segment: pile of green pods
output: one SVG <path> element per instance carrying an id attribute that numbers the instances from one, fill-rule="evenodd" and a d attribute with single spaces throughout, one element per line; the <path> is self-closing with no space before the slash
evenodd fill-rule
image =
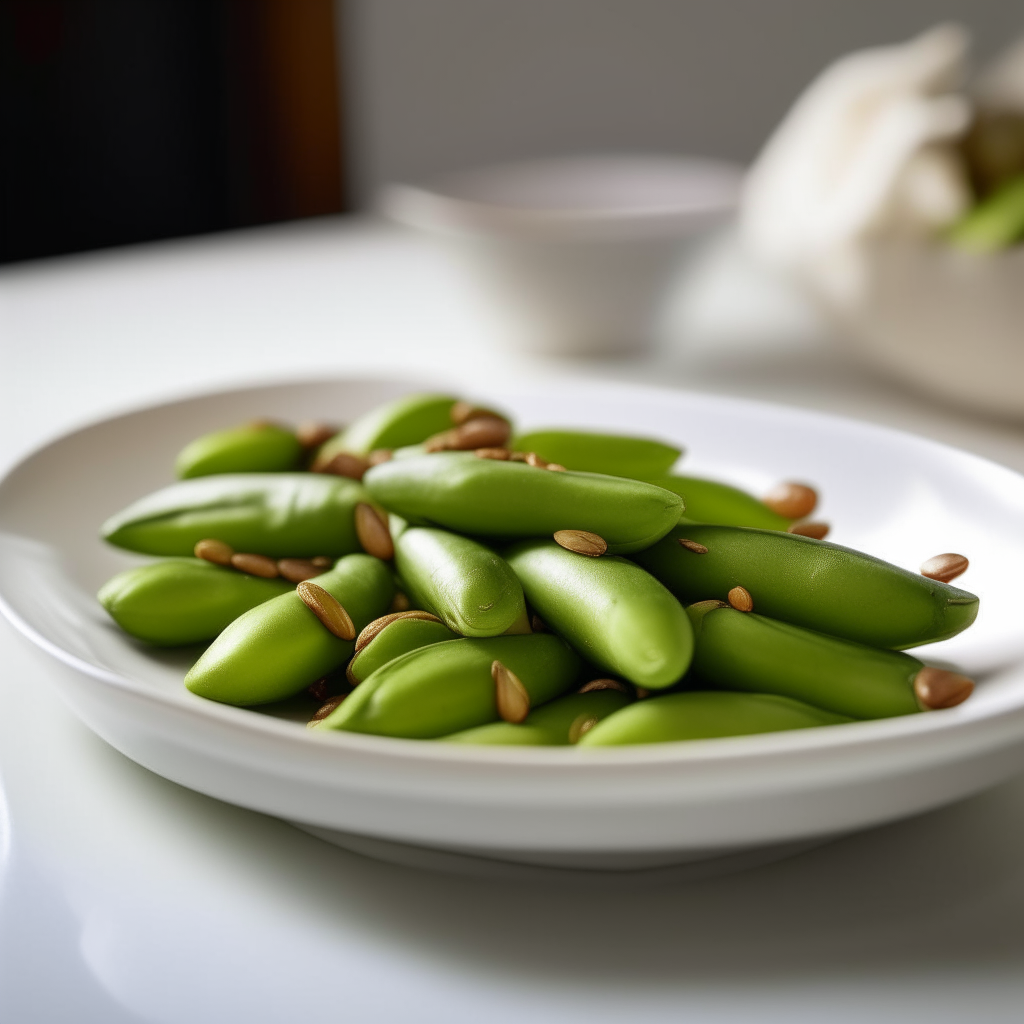
<path id="1" fill-rule="evenodd" d="M 850 723 L 952 707 L 971 695 L 973 681 L 948 668 L 930 666 L 904 651 L 956 635 L 975 621 L 979 598 L 949 584 L 968 565 L 963 555 L 937 555 L 918 574 L 822 539 L 828 526 L 808 520 L 818 498 L 807 484 L 785 483 L 762 500 L 728 483 L 674 472 L 683 449 L 651 438 L 557 428 L 516 433 L 503 413 L 449 395 L 416 393 L 374 408 L 343 428 L 258 421 L 218 430 L 187 443 L 173 467 L 179 480 L 113 514 L 101 529 L 105 540 L 137 558 L 101 588 L 98 598 L 117 626 L 141 642 L 159 647 L 201 645 L 184 685 L 199 697 L 242 707 L 305 709 L 311 728 L 462 745 L 594 747 L 717 738 Z"/>

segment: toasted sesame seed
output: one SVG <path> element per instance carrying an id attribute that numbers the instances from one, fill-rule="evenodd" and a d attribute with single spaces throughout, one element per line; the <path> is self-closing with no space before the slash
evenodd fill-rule
<path id="1" fill-rule="evenodd" d="M 319 465 L 314 465 L 314 471 L 321 473 L 341 476 L 356 480 L 361 480 L 365 473 L 370 467 L 369 461 L 361 456 L 346 452 L 339 452 L 326 462 Z"/>
<path id="2" fill-rule="evenodd" d="M 591 729 L 600 721 L 596 715 L 584 713 L 576 717 L 570 725 L 568 732 L 568 740 L 570 744 L 575 744 Z"/>
<path id="3" fill-rule="evenodd" d="M 808 537 L 814 539 L 821 540 L 825 538 L 831 530 L 829 524 L 822 522 L 808 521 L 791 524 L 788 528 L 787 532 L 791 534 Z"/>
<path id="4" fill-rule="evenodd" d="M 927 666 L 919 671 L 914 679 L 914 691 L 920 705 L 925 709 L 932 710 L 952 707 L 963 702 L 973 693 L 974 681 L 961 674 L 938 668 Z"/>
<path id="5" fill-rule="evenodd" d="M 309 722 L 307 726 L 312 727 L 329 716 L 344 700 L 347 695 L 341 695 L 330 699 L 317 710 Z"/>
<path id="6" fill-rule="evenodd" d="M 461 400 L 455 402 L 451 408 L 449 415 L 454 425 L 460 426 L 472 420 L 482 418 L 503 418 L 495 411 Z"/>
<path id="7" fill-rule="evenodd" d="M 356 635 L 355 627 L 348 612 L 335 597 L 322 587 L 310 581 L 304 581 L 298 584 L 296 591 L 303 602 L 332 634 L 344 640 L 354 640 Z"/>
<path id="8" fill-rule="evenodd" d="M 969 561 L 965 556 L 954 553 L 945 553 L 933 557 L 924 562 L 920 569 L 921 574 L 929 578 L 942 582 L 947 583 L 963 574 L 969 566 Z"/>
<path id="9" fill-rule="evenodd" d="M 231 558 L 231 565 L 242 572 L 264 578 L 275 578 L 280 574 L 275 560 L 264 555 L 249 553 L 236 553 Z"/>
<path id="10" fill-rule="evenodd" d="M 219 540 L 208 538 L 199 541 L 194 548 L 194 553 L 196 557 L 218 565 L 227 566 L 231 565 L 231 560 L 235 550 L 229 545 Z"/>
<path id="11" fill-rule="evenodd" d="M 277 567 L 280 574 L 287 582 L 298 583 L 321 574 L 323 570 L 315 565 L 311 560 L 287 558 L 278 560 Z"/>
<path id="12" fill-rule="evenodd" d="M 530 698 L 528 692 L 518 677 L 499 660 L 492 661 L 491 673 L 495 686 L 495 694 L 498 713 L 502 720 L 516 724 L 521 723 L 527 716 L 530 710 Z"/>
<path id="13" fill-rule="evenodd" d="M 818 497 L 814 489 L 804 484 L 793 482 L 783 482 L 775 486 L 763 500 L 764 504 L 779 515 L 791 519 L 802 519 L 810 515 L 817 505 Z"/>
<path id="14" fill-rule="evenodd" d="M 632 695 L 634 691 L 626 684 L 618 680 L 610 678 L 601 678 L 592 680 L 581 687 L 577 693 L 584 693 L 607 690 L 612 690 L 626 694 Z"/>
<path id="15" fill-rule="evenodd" d="M 597 557 L 606 553 L 608 545 L 604 539 L 595 533 L 579 530 L 559 530 L 554 533 L 553 537 L 558 545 L 573 552 L 591 557 Z"/>
<path id="16" fill-rule="evenodd" d="M 356 534 L 361 545 L 368 554 L 386 561 L 394 558 L 394 546 L 387 522 L 371 504 L 361 502 L 356 505 L 354 514 Z"/>
<path id="17" fill-rule="evenodd" d="M 707 554 L 709 549 L 704 545 L 696 541 L 686 538 L 679 538 L 678 543 L 684 548 L 696 554 Z"/>

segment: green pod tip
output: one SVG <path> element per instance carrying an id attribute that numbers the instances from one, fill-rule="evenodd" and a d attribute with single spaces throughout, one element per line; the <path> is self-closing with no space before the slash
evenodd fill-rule
<path id="1" fill-rule="evenodd" d="M 233 621 L 195 663 L 185 678 L 185 686 L 197 695 L 225 703 L 241 705 L 269 704 L 292 696 L 349 660 L 355 641 L 343 639 L 330 628 L 328 617 L 307 604 L 299 594 L 293 591 L 259 605 Z M 353 554 L 338 560 L 334 568 L 310 581 L 343 608 L 357 633 L 387 610 L 394 592 L 390 571 L 382 561 L 365 554 Z"/>
<path id="2" fill-rule="evenodd" d="M 182 480 L 225 473 L 282 472 L 297 468 L 303 452 L 303 448 L 294 431 L 271 422 L 257 421 L 241 426 L 209 433 L 189 443 L 177 456 L 175 464 L 176 475 Z"/>

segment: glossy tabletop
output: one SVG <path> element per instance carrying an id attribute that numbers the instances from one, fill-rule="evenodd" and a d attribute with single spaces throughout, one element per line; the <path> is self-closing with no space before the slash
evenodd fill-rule
<path id="1" fill-rule="evenodd" d="M 772 865 L 697 883 L 542 884 L 474 880 L 390 866 L 341 851 L 274 819 L 219 803 L 160 779 L 115 753 L 67 712 L 49 683 L 47 662 L 0 623 L 0 1019 L 21 1022 L 407 1021 L 490 1022 L 1001 1021 L 1020 1020 L 1024 983 L 1024 777 L 939 812 L 840 840 Z M 679 297 L 663 343 L 644 362 L 576 364 L 523 358 L 501 349 L 505 326 L 475 295 L 459 270 L 427 242 L 369 222 L 325 221 L 6 268 L 0 274 L 0 463 L 4 468 L 42 441 L 97 417 L 190 392 L 252 382 L 458 365 L 479 374 L 585 374 L 737 394 L 824 409 L 916 431 L 1024 470 L 1024 430 L 945 409 L 870 376 L 824 338 L 806 310 L 743 264 L 725 240 L 707 253 Z"/>

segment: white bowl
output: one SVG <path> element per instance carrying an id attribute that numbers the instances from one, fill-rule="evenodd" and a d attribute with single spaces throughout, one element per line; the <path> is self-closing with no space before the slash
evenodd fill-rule
<path id="1" fill-rule="evenodd" d="M 260 416 L 294 420 L 314 416 L 345 419 L 412 387 L 438 386 L 438 381 L 345 380 L 233 391 L 150 408 L 79 430 L 32 454 L 0 483 L 0 607 L 19 630 L 52 658 L 53 675 L 72 709 L 109 744 L 160 775 L 214 797 L 291 820 L 358 850 L 445 866 L 512 863 L 599 869 L 650 868 L 733 854 L 734 860 L 891 820 L 964 797 L 1024 767 L 1024 637 L 1019 614 L 1019 581 L 1024 573 L 1024 478 L 985 460 L 902 433 L 808 412 L 695 394 L 602 384 L 510 384 L 478 390 L 473 397 L 508 408 L 523 426 L 570 424 L 660 435 L 689 447 L 686 466 L 762 490 L 780 478 L 810 479 L 821 485 L 835 538 L 910 567 L 943 550 L 964 551 L 973 561 L 963 585 L 981 595 L 981 614 L 971 631 L 922 652 L 930 659 L 962 666 L 982 680 L 974 697 L 959 708 L 895 719 L 759 736 L 609 749 L 468 747 L 341 733 L 310 733 L 301 724 L 202 700 L 180 683 L 192 652 L 153 652 L 127 638 L 108 619 L 92 595 L 108 575 L 140 559 L 106 546 L 96 537 L 99 523 L 130 500 L 169 481 L 173 455 L 200 432 Z"/>
<path id="2" fill-rule="evenodd" d="M 651 340 L 670 285 L 688 244 L 736 207 L 741 179 L 739 168 L 727 163 L 689 158 L 646 156 L 568 157 L 472 170 L 424 185 L 394 185 L 382 192 L 381 207 L 395 220 L 446 238 L 511 322 L 519 346 L 533 352 L 576 355 L 627 353 L 644 348 Z"/>
<path id="3" fill-rule="evenodd" d="M 935 242 L 895 239 L 875 239 L 816 262 L 803 273 L 812 291 L 840 331 L 874 365 L 915 388 L 954 404 L 992 415 L 1024 417 L 1024 246 L 993 254 L 972 254 Z"/>

